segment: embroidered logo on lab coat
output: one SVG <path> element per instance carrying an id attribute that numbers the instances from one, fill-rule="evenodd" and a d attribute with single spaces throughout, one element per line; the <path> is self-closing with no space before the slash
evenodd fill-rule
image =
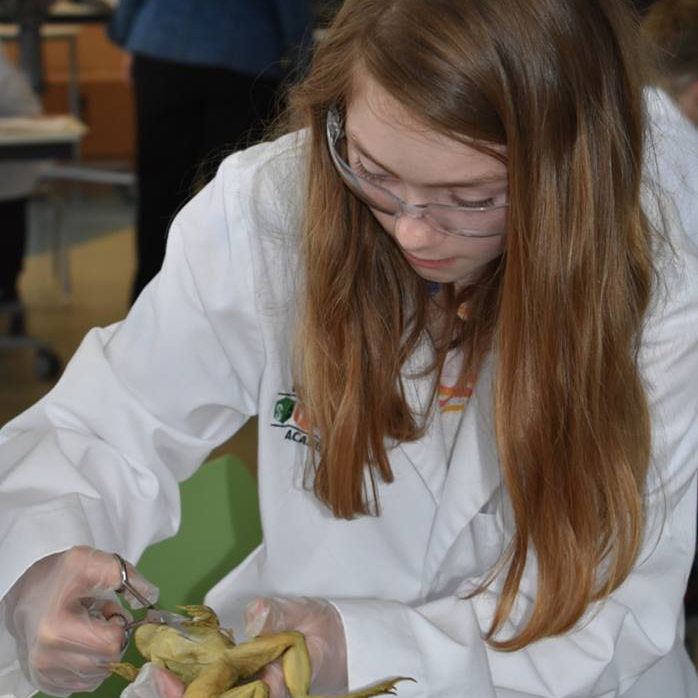
<path id="1" fill-rule="evenodd" d="M 299 444 L 307 445 L 309 425 L 305 417 L 297 396 L 293 392 L 289 393 L 278 393 L 273 412 L 273 420 L 270 426 L 284 430 L 284 438 Z"/>

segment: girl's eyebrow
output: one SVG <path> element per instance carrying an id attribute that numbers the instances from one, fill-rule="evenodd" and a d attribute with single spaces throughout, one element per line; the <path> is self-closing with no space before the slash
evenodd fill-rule
<path id="1" fill-rule="evenodd" d="M 502 173 L 494 172 L 486 172 L 478 176 L 468 180 L 459 179 L 459 180 L 429 183 L 426 187 L 433 188 L 464 188 L 473 187 L 485 184 L 498 183 L 506 181 L 507 177 L 506 172 Z M 362 155 L 384 171 L 389 175 L 397 179 L 401 178 L 392 171 L 373 156 L 363 147 L 355 134 L 351 132 L 347 132 L 347 137 L 358 151 Z"/>
<path id="2" fill-rule="evenodd" d="M 397 175 L 373 156 L 362 146 L 355 134 L 347 132 L 348 139 L 351 140 L 356 149 L 365 157 L 370 160 L 376 165 L 390 175 L 396 178 L 400 178 Z"/>

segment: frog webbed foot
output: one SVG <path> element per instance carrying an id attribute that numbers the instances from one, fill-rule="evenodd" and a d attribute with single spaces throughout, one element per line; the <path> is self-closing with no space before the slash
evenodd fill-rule
<path id="1" fill-rule="evenodd" d="M 180 624 L 184 627 L 205 628 L 213 630 L 217 630 L 224 634 L 230 641 L 234 643 L 233 630 L 220 627 L 220 622 L 217 615 L 213 609 L 208 606 L 192 604 L 176 606 L 193 620 L 184 621 Z"/>
<path id="2" fill-rule="evenodd" d="M 176 607 L 189 616 L 192 620 L 182 622 L 183 625 L 194 627 L 205 627 L 213 629 L 220 629 L 220 622 L 214 610 L 208 606 L 192 604 L 193 605 L 181 605 Z"/>

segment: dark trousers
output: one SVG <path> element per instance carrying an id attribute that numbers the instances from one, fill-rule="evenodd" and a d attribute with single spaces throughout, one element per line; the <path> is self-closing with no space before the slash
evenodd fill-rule
<path id="1" fill-rule="evenodd" d="M 0 201 L 0 301 L 11 301 L 17 299 L 17 281 L 22 268 L 26 237 L 26 198 Z"/>
<path id="2" fill-rule="evenodd" d="M 160 269 L 164 257 L 167 230 L 174 215 L 194 192 L 197 185 L 211 177 L 223 157 L 239 148 L 259 140 L 267 123 L 274 115 L 278 89 L 278 83 L 224 69 L 189 65 L 154 59 L 136 54 L 132 66 L 136 108 L 138 197 L 137 230 L 137 268 L 132 291 L 132 301 Z"/>

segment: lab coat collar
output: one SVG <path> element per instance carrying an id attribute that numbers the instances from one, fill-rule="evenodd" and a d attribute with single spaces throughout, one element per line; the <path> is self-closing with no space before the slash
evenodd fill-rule
<path id="1" fill-rule="evenodd" d="M 400 444 L 398 448 L 416 470 L 432 497 L 437 508 L 424 565 L 424 585 L 429 586 L 455 539 L 472 518 L 483 508 L 501 483 L 500 471 L 494 437 L 492 389 L 493 359 L 490 353 L 483 362 L 472 394 L 466 407 L 449 463 L 440 422 L 442 414 L 430 403 L 435 376 L 431 374 L 415 377 L 434 360 L 434 352 L 430 340 L 425 337 L 407 363 L 403 376 L 407 400 L 416 415 L 428 414 L 425 435 L 416 441 Z"/>
<path id="2" fill-rule="evenodd" d="M 397 450 L 409 461 L 430 493 L 436 508 L 442 495 L 447 471 L 447 455 L 442 430 L 439 423 L 440 416 L 434 407 L 432 397 L 435 382 L 437 378 L 432 371 L 424 376 L 424 370 L 433 364 L 434 352 L 430 339 L 425 335 L 420 343 L 407 362 L 403 372 L 403 381 L 405 396 L 413 414 L 425 421 L 425 431 L 423 436 L 415 441 L 399 443 Z"/>
<path id="3" fill-rule="evenodd" d="M 492 357 L 488 356 L 482 366 L 475 386 L 463 416 L 463 420 L 455 442 L 449 468 L 443 486 L 424 565 L 424 584 L 427 589 L 455 540 L 462 530 L 485 505 L 502 482 L 494 437 L 492 390 Z"/>

